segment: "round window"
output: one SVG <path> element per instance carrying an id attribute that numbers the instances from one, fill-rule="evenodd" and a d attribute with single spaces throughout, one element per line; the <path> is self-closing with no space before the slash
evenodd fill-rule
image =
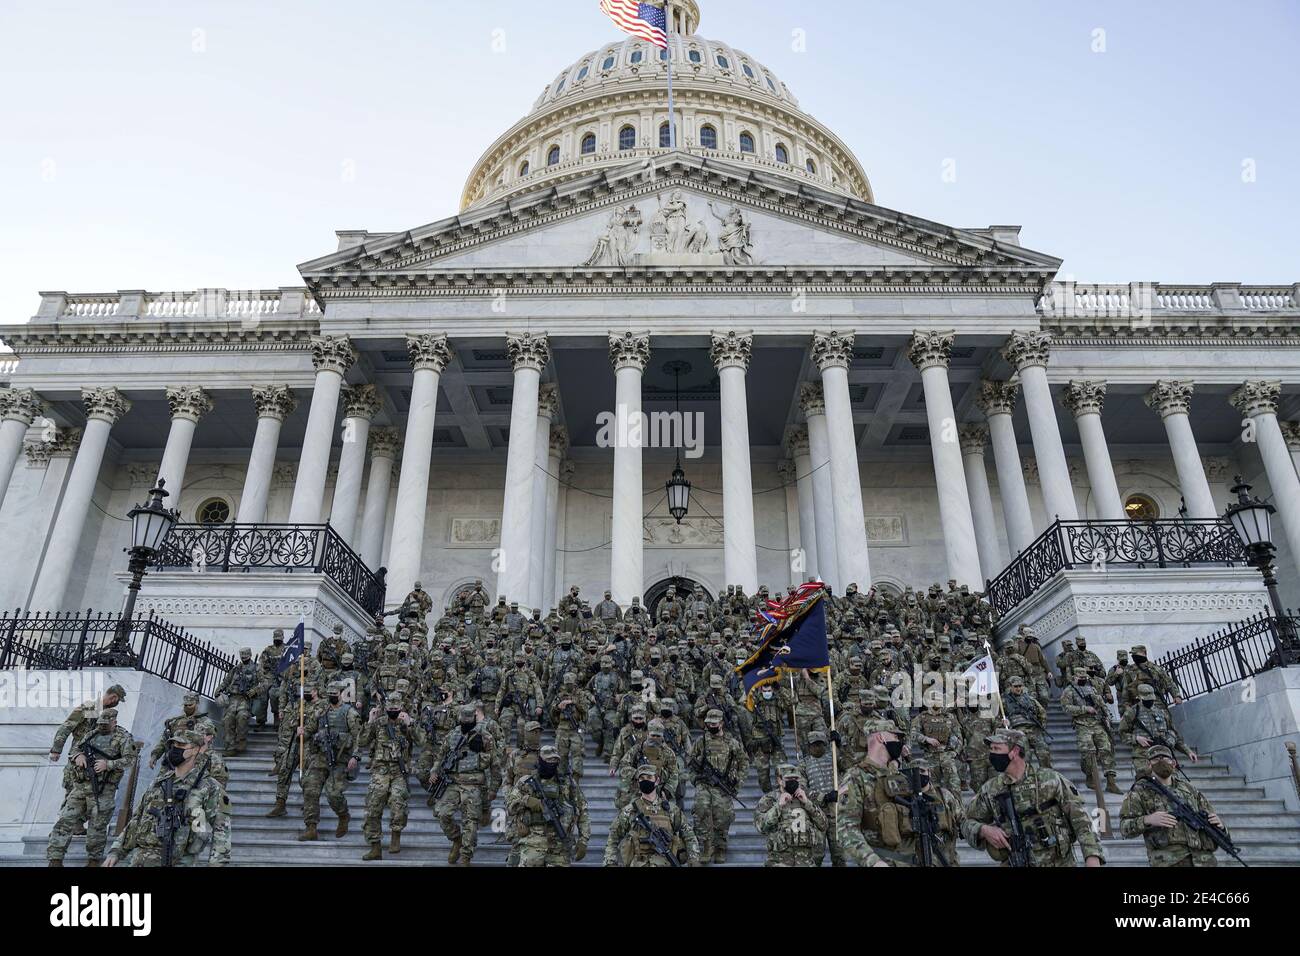
<path id="1" fill-rule="evenodd" d="M 230 520 L 231 512 L 230 505 L 222 498 L 212 498 L 203 502 L 196 510 L 196 519 L 199 524 L 209 525 L 224 524 Z"/>
<path id="2" fill-rule="evenodd" d="M 1127 519 L 1134 521 L 1150 521 L 1157 520 L 1160 515 L 1160 508 L 1151 497 L 1141 494 L 1130 494 L 1124 502 L 1124 509 Z"/>

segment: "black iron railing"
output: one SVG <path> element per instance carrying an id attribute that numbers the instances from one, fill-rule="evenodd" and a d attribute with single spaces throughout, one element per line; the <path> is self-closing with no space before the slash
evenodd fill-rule
<path id="1" fill-rule="evenodd" d="M 1268 611 L 1208 636 L 1188 646 L 1164 655 L 1158 662 L 1176 680 L 1184 699 L 1202 695 L 1277 667 L 1300 663 L 1300 647 L 1297 643 L 1300 621 L 1289 612 L 1287 617 L 1279 618 Z"/>
<path id="2" fill-rule="evenodd" d="M 116 614 L 85 612 L 25 614 L 21 609 L 0 614 L 0 669 L 77 670 L 92 667 L 125 667 L 149 673 L 211 698 L 234 663 L 233 658 L 152 614 L 125 622 Z"/>
<path id="3" fill-rule="evenodd" d="M 1150 521 L 1057 520 L 986 586 L 986 597 L 998 614 L 1005 614 L 1032 595 L 1060 571 L 1091 567 L 1099 571 L 1124 567 L 1190 567 L 1194 565 L 1245 565 L 1245 554 L 1239 538 L 1227 522 L 1220 519 L 1171 519 Z"/>
<path id="4" fill-rule="evenodd" d="M 328 524 L 232 524 L 177 524 L 160 549 L 153 564 L 159 569 L 187 568 L 198 571 L 232 572 L 259 569 L 321 573 L 332 579 L 367 614 L 373 615 L 382 611 L 385 597 L 384 571 L 373 572 Z"/>

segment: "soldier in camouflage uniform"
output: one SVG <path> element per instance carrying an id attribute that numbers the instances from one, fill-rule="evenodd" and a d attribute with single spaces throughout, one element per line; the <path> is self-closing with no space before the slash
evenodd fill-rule
<path id="1" fill-rule="evenodd" d="M 273 631 L 272 642 L 257 657 L 262 680 L 262 690 L 253 705 L 253 715 L 259 727 L 268 723 L 268 707 L 278 725 L 279 719 L 279 700 L 278 693 L 281 676 L 276 673 L 276 668 L 284 651 L 284 629 L 277 628 Z"/>
<path id="2" fill-rule="evenodd" d="M 637 747 L 647 738 L 647 709 L 643 703 L 637 703 L 630 709 L 628 722 L 622 729 L 609 755 L 610 763 L 609 776 L 616 776 L 623 759 L 628 751 Z"/>
<path id="3" fill-rule="evenodd" d="M 197 730 L 207 738 L 215 737 L 217 731 L 215 723 L 207 714 L 198 712 L 200 696 L 193 692 L 187 692 L 183 698 L 183 713 L 164 721 L 163 732 L 158 742 L 150 753 L 148 764 L 149 769 L 155 768 L 158 761 L 166 751 L 172 734 L 179 729 Z"/>
<path id="4" fill-rule="evenodd" d="M 1024 761 L 1028 743 L 1025 733 L 1015 730 L 1002 730 L 986 738 L 995 775 L 984 784 L 967 809 L 963 832 L 970 845 L 987 851 L 994 859 L 1009 865 L 1008 820 L 1004 818 L 999 802 L 1000 794 L 1009 793 L 1025 835 L 1030 865 L 1036 867 L 1072 867 L 1077 865 L 1072 846 L 1079 843 L 1087 867 L 1105 864 L 1104 852 L 1077 790 L 1070 782 L 1051 768 L 1030 766 Z"/>
<path id="5" fill-rule="evenodd" d="M 541 747 L 535 770 L 520 776 L 507 797 L 507 812 L 514 825 L 519 867 L 566 867 L 585 858 L 590 838 L 590 820 L 584 794 L 576 781 L 561 772 L 561 754 L 554 746 Z M 561 838 L 554 823 L 545 815 L 548 803 L 566 837 Z"/>
<path id="6" fill-rule="evenodd" d="M 767 838 L 766 867 L 818 867 L 825 851 L 829 823 L 827 815 L 816 795 L 806 792 L 797 767 L 783 762 L 777 769 L 782 788 L 763 795 L 754 812 L 755 828 Z"/>
<path id="7" fill-rule="evenodd" d="M 589 700 L 577 685 L 577 676 L 572 672 L 564 674 L 551 709 L 551 720 L 555 730 L 555 745 L 561 756 L 561 774 L 579 781 L 583 775 L 584 759 L 584 742 L 583 731 L 588 715 Z"/>
<path id="8" fill-rule="evenodd" d="M 725 863 L 729 829 L 735 817 L 733 804 L 735 796 L 746 777 L 749 762 L 740 743 L 723 729 L 723 716 L 721 710 L 708 711 L 705 718 L 705 733 L 695 744 L 690 753 L 688 766 L 693 776 L 695 796 L 692 814 L 694 828 L 702 862 Z"/>
<path id="9" fill-rule="evenodd" d="M 940 702 L 932 702 L 913 721 L 911 729 L 914 745 L 927 761 L 934 765 L 940 786 L 958 794 L 961 790 L 960 779 L 955 756 L 962 751 L 964 744 L 960 722 L 954 711 L 945 709 Z"/>
<path id="10" fill-rule="evenodd" d="M 1139 779 L 1150 774 L 1150 762 L 1146 752 L 1153 744 L 1162 744 L 1174 751 L 1179 751 L 1188 756 L 1194 764 L 1199 758 L 1186 744 L 1174 726 L 1171 718 L 1157 697 L 1156 689 L 1149 684 L 1139 684 L 1136 688 L 1137 702 L 1126 711 L 1119 725 L 1118 732 L 1123 740 L 1131 746 L 1134 777 Z"/>
<path id="11" fill-rule="evenodd" d="M 229 801 L 222 786 L 208 774 L 206 762 L 199 759 L 205 738 L 196 730 L 180 730 L 172 735 L 162 770 L 142 797 L 127 826 L 115 840 L 105 860 L 104 866 L 113 867 L 120 862 L 132 867 L 197 866 L 205 865 L 222 867 L 230 862 Z M 176 826 L 171 831 L 170 846 L 166 845 L 164 819 L 173 814 Z"/>
<path id="12" fill-rule="evenodd" d="M 116 725 L 117 710 L 110 707 L 98 713 L 93 731 L 74 744 L 69 763 L 72 770 L 73 786 L 66 794 L 47 842 L 47 860 L 50 867 L 61 867 L 73 833 L 84 825 L 86 836 L 87 867 L 98 867 L 103 859 L 118 786 L 126 770 L 136 759 L 136 745 L 130 733 Z"/>
<path id="13" fill-rule="evenodd" d="M 305 830 L 299 837 L 300 842 L 318 840 L 317 829 L 320 817 L 320 800 L 323 792 L 338 821 L 334 837 L 341 838 L 348 832 L 350 815 L 345 793 L 350 774 L 355 774 L 358 762 L 352 749 L 360 736 L 362 721 L 355 708 L 342 700 L 343 684 L 334 681 L 327 689 L 327 700 L 316 704 L 306 716 L 301 744 L 307 747 L 306 769 L 303 778 L 303 815 Z"/>
<path id="14" fill-rule="evenodd" d="M 636 769 L 636 795 L 621 808 L 611 825 L 603 857 L 603 866 L 656 867 L 670 867 L 676 865 L 698 866 L 699 853 L 695 835 L 680 807 L 659 789 L 659 772 L 653 764 L 643 764 Z M 655 842 L 660 842 L 666 852 L 656 849 Z"/>
<path id="15" fill-rule="evenodd" d="M 1161 700 L 1170 698 L 1175 705 L 1182 702 L 1177 684 L 1165 669 L 1149 660 L 1146 646 L 1136 645 L 1131 648 L 1131 659 L 1132 663 L 1125 674 L 1122 699 L 1120 706 L 1121 711 L 1138 702 L 1138 689 L 1141 684 L 1149 684 Z"/>
<path id="16" fill-rule="evenodd" d="M 662 721 L 657 718 L 648 721 L 646 736 L 639 743 L 629 747 L 622 757 L 617 770 L 620 781 L 619 790 L 615 800 L 615 806 L 621 809 L 633 798 L 637 768 L 650 763 L 656 768 L 659 785 L 664 796 L 670 798 L 677 791 L 680 772 L 679 761 L 664 739 L 664 727 Z"/>
<path id="17" fill-rule="evenodd" d="M 797 765 L 797 769 L 811 798 L 826 814 L 826 824 L 822 828 L 824 845 L 815 851 L 812 865 L 820 866 L 828 847 L 832 866 L 841 867 L 846 865 L 845 857 L 836 831 L 838 792 L 836 785 L 832 752 L 828 748 L 828 735 L 820 731 L 813 731 L 808 738 L 807 751 Z"/>
<path id="18" fill-rule="evenodd" d="M 596 745 L 598 758 L 603 757 L 612 747 L 618 735 L 621 726 L 618 722 L 618 703 L 623 690 L 621 677 L 614 669 L 614 662 L 612 656 L 604 655 L 600 657 L 600 668 L 587 684 L 587 690 L 593 701 L 589 719 L 589 726 Z"/>
<path id="19" fill-rule="evenodd" d="M 496 717 L 508 742 L 513 737 L 516 724 L 528 720 L 541 718 L 543 693 L 536 675 L 529 667 L 528 655 L 518 651 L 513 658 L 514 668 L 502 674 L 501 683 L 495 706 Z"/>
<path id="20" fill-rule="evenodd" d="M 265 816 L 269 818 L 277 818 L 287 815 L 287 801 L 289 790 L 295 770 L 300 774 L 300 788 L 303 783 L 302 772 L 305 767 L 306 754 L 301 750 L 301 741 L 298 737 L 299 721 L 288 719 L 288 709 L 282 711 L 286 718 L 281 723 L 282 734 L 288 734 L 291 743 L 278 751 L 273 771 L 277 779 L 276 784 L 275 801 L 271 810 Z M 301 705 L 304 722 L 316 703 L 315 686 L 304 685 L 302 689 Z M 295 702 L 294 709 L 296 713 L 299 705 Z"/>
<path id="21" fill-rule="evenodd" d="M 1172 804 L 1167 798 L 1140 781 L 1129 792 L 1122 805 L 1120 833 L 1125 837 L 1142 836 L 1147 850 L 1149 865 L 1153 867 L 1215 867 L 1216 845 L 1211 838 L 1190 828 L 1172 814 Z M 1167 746 L 1155 745 L 1148 748 L 1146 754 L 1151 766 L 1151 775 L 1192 810 L 1203 815 L 1214 825 L 1227 833 L 1226 828 L 1209 800 L 1184 777 L 1176 773 L 1177 764 L 1172 750 Z"/>
<path id="22" fill-rule="evenodd" d="M 225 755 L 230 757 L 246 751 L 248 725 L 252 714 L 253 703 L 263 691 L 263 677 L 257 664 L 253 661 L 251 648 L 242 648 L 239 653 L 239 660 L 226 676 L 218 690 L 218 701 L 225 709 L 223 715 L 224 738 L 226 746 Z"/>
<path id="23" fill-rule="evenodd" d="M 445 773 L 448 779 L 445 792 L 435 805 L 435 812 L 444 833 L 451 843 L 448 858 L 448 863 L 469 866 L 477 847 L 478 830 L 483 812 L 483 791 L 495 764 L 495 743 L 479 722 L 475 708 L 471 705 L 462 705 L 458 713 L 459 724 L 444 740 L 434 758 L 435 768 L 430 783 L 434 787 Z M 456 822 L 456 813 L 461 815 L 461 823 Z"/>
<path id="24" fill-rule="evenodd" d="M 958 712 L 962 720 L 964 745 L 963 758 L 967 771 L 967 778 L 971 791 L 977 792 L 993 773 L 989 759 L 988 748 L 983 739 L 996 731 L 1001 725 L 995 714 L 980 708 L 967 708 Z"/>
<path id="25" fill-rule="evenodd" d="M 885 836 L 896 839 L 892 833 L 886 834 L 882 827 L 881 809 L 885 799 L 883 787 L 891 772 L 889 764 L 901 758 L 904 744 L 900 730 L 892 721 L 878 719 L 866 723 L 861 730 L 866 737 L 866 754 L 858 764 L 850 769 L 841 782 L 837 810 L 837 832 L 840 845 L 845 855 L 860 866 L 876 867 L 906 864 L 908 859 L 887 849 Z"/>
<path id="26" fill-rule="evenodd" d="M 1109 714 L 1094 685 L 1093 679 L 1085 667 L 1077 667 L 1073 673 L 1073 682 L 1063 689 L 1060 700 L 1061 709 L 1072 719 L 1080 752 L 1080 766 L 1085 779 L 1091 783 L 1095 767 L 1103 772 L 1106 778 L 1106 793 L 1122 794 L 1118 786 L 1113 747 L 1108 729 Z"/>
<path id="27" fill-rule="evenodd" d="M 1009 682 L 1008 693 L 1003 699 L 1004 712 L 1013 729 L 1022 731 L 1025 735 L 1033 757 L 1038 764 L 1049 769 L 1052 767 L 1050 750 L 1046 738 L 1046 711 L 1042 704 L 1025 691 L 1024 678 L 1016 677 Z"/>
<path id="28" fill-rule="evenodd" d="M 794 679 L 795 716 L 797 745 L 801 748 L 805 746 L 808 735 L 815 730 L 826 731 L 827 691 L 824 675 L 812 674 L 805 670 L 799 672 Z"/>
<path id="29" fill-rule="evenodd" d="M 386 807 L 389 811 L 391 831 L 389 853 L 400 853 L 400 836 L 407 823 L 409 810 L 409 784 L 407 776 L 413 752 L 423 740 L 423 732 L 406 711 L 400 696 L 393 694 L 386 699 L 384 713 L 374 712 L 361 730 L 356 750 L 368 749 L 370 753 L 370 780 L 365 802 L 365 817 L 362 830 L 369 848 L 362 859 L 366 861 L 381 859 L 382 814 Z"/>
<path id="30" fill-rule="evenodd" d="M 784 689 L 769 684 L 762 687 L 754 697 L 753 728 L 750 750 L 760 788 L 765 794 L 773 789 L 772 770 L 788 760 L 784 747 L 783 727 L 788 709 L 788 697 Z"/>
<path id="31" fill-rule="evenodd" d="M 55 764 L 59 760 L 65 743 L 71 738 L 74 751 L 84 738 L 97 732 L 97 715 L 102 710 L 117 707 L 126 697 L 126 693 L 122 686 L 116 684 L 109 687 L 98 702 L 91 700 L 74 709 L 56 731 L 49 753 L 49 761 Z M 71 789 L 74 779 L 73 767 L 69 764 L 63 771 L 63 786 L 65 791 Z"/>

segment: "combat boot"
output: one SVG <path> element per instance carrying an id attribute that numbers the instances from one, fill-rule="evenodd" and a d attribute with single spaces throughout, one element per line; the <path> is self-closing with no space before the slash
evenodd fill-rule
<path id="1" fill-rule="evenodd" d="M 96 859 L 88 859 L 85 864 L 85 868 L 99 868 L 101 865 L 101 861 Z"/>
<path id="2" fill-rule="evenodd" d="M 392 830 L 390 838 L 389 853 L 395 855 L 401 852 L 401 830 Z"/>
<path id="3" fill-rule="evenodd" d="M 458 836 L 452 840 L 448 855 L 448 863 L 453 865 L 456 864 L 460 856 L 461 844 L 461 838 Z"/>
<path id="4" fill-rule="evenodd" d="M 278 797 L 273 807 L 265 816 L 271 818 L 281 817 L 286 815 L 287 811 L 285 799 Z"/>
<path id="5" fill-rule="evenodd" d="M 726 849 L 725 845 L 721 845 L 714 848 L 712 858 L 712 862 L 716 864 L 721 864 L 726 862 Z"/>
<path id="6" fill-rule="evenodd" d="M 699 859 L 702 865 L 706 865 L 711 861 L 713 852 L 711 844 L 701 844 L 700 846 Z"/>
<path id="7" fill-rule="evenodd" d="M 304 832 L 297 837 L 299 842 L 307 842 L 319 840 L 316 823 L 311 823 L 306 825 Z"/>
<path id="8" fill-rule="evenodd" d="M 342 838 L 348 833 L 350 818 L 350 814 L 346 812 L 339 817 L 335 833 L 335 838 Z"/>
<path id="9" fill-rule="evenodd" d="M 1117 774 L 1114 770 L 1106 774 L 1107 781 L 1106 790 L 1107 793 L 1122 795 L 1123 791 L 1119 787 L 1117 783 Z"/>
<path id="10" fill-rule="evenodd" d="M 363 861 L 374 861 L 382 859 L 382 853 L 380 841 L 374 841 L 369 844 L 369 851 L 361 857 Z"/>
<path id="11" fill-rule="evenodd" d="M 60 859 L 53 859 L 48 861 L 47 866 L 49 868 L 63 868 L 63 861 Z"/>

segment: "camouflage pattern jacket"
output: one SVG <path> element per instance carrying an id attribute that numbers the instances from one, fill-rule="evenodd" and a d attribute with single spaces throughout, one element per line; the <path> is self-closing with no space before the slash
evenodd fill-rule
<path id="1" fill-rule="evenodd" d="M 1077 841 L 1085 856 L 1095 856 L 1105 861 L 1104 852 L 1077 790 L 1070 782 L 1055 770 L 1039 767 L 1026 767 L 1024 775 L 1017 781 L 1005 773 L 997 773 L 984 784 L 967 809 L 962 831 L 970 845 L 987 851 L 994 859 L 1006 862 L 1007 852 L 989 846 L 979 832 L 982 825 L 997 826 L 1006 831 L 1008 822 L 1002 819 L 998 804 L 999 795 L 1009 791 L 1028 842 L 1032 866 L 1073 865 L 1072 847 Z"/>

